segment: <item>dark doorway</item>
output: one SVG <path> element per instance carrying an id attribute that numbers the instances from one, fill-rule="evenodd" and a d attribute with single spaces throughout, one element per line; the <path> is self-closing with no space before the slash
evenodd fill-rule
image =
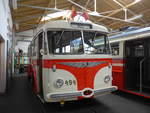
<path id="1" fill-rule="evenodd" d="M 150 64 L 150 39 L 146 38 L 145 39 L 141 39 L 128 41 L 125 42 L 125 61 L 126 61 L 125 65 L 125 69 L 126 89 L 133 91 L 142 93 L 146 93 L 146 94 L 150 95 L 150 68 L 149 70 Z"/>
<path id="2" fill-rule="evenodd" d="M 41 32 L 38 36 L 38 47 L 37 52 L 38 52 L 37 56 L 38 64 L 38 70 L 37 70 L 39 78 L 39 86 L 40 96 L 43 97 L 43 87 L 42 83 L 43 85 L 42 78 L 42 56 L 40 52 L 41 48 L 42 50 L 43 38 L 43 32 Z"/>

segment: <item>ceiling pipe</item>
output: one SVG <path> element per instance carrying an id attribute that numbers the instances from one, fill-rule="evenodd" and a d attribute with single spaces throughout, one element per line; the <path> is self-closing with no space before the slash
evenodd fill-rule
<path id="1" fill-rule="evenodd" d="M 96 13 L 97 9 L 96 11 L 97 6 L 96 8 L 97 4 L 97 2 L 98 1 L 94 0 L 94 10 Z"/>
<path id="2" fill-rule="evenodd" d="M 94 12 L 89 10 L 78 4 L 73 2 L 74 1 L 68 0 L 69 1 L 75 5 L 75 4 L 79 7 L 83 9 L 88 12 L 89 15 L 94 16 L 101 17 L 109 19 L 116 20 L 129 23 L 138 24 L 139 24 L 139 23 L 128 21 L 126 21 L 123 19 L 112 17 L 102 15 L 99 13 L 98 12 L 94 13 Z M 57 11 L 66 11 L 66 10 L 60 9 L 50 8 L 38 6 L 29 5 L 23 4 L 18 4 L 18 6 L 23 7 L 27 7 L 39 9 L 44 10 Z M 70 11 L 72 10 L 67 10 L 69 11 Z M 80 11 L 79 13 L 81 13 Z"/>
<path id="3" fill-rule="evenodd" d="M 121 3 L 116 0 L 113 0 L 114 2 L 123 8 L 125 18 L 124 16 L 124 20 L 126 21 L 127 19 L 127 8 L 121 4 Z"/>
<path id="4" fill-rule="evenodd" d="M 17 23 L 15 23 L 16 30 L 19 30 L 19 24 Z"/>
<path id="5" fill-rule="evenodd" d="M 126 20 L 128 21 L 132 21 L 143 17 L 143 15 L 141 14 L 139 15 L 137 15 Z"/>
<path id="6" fill-rule="evenodd" d="M 15 11 L 17 8 L 17 0 L 12 0 L 12 6 Z"/>
<path id="7" fill-rule="evenodd" d="M 126 22 L 127 18 L 127 9 L 125 8 L 123 9 L 125 13 L 125 18 L 124 18 Z"/>
<path id="8" fill-rule="evenodd" d="M 55 9 L 57 9 L 57 0 L 55 0 Z"/>
<path id="9" fill-rule="evenodd" d="M 23 7 L 28 7 L 38 9 L 44 10 L 57 11 L 65 11 L 61 9 L 50 8 L 46 7 L 36 6 L 24 4 L 18 4 L 18 6 Z"/>
<path id="10" fill-rule="evenodd" d="M 141 1 L 142 0 L 136 0 L 130 4 L 126 7 L 127 9 L 128 12 L 129 10 L 129 14 L 130 12 L 133 16 L 137 16 L 138 15 L 131 10 L 127 8 L 128 7 L 132 7 L 131 6 L 136 4 L 137 3 Z M 144 24 L 148 24 L 147 23 L 144 19 L 141 18 L 143 17 L 139 18 Z M 121 0 L 120 0 L 123 4 L 125 2 Z"/>
<path id="11" fill-rule="evenodd" d="M 113 0 L 113 1 L 123 8 L 127 8 L 125 7 L 121 4 L 121 3 L 116 0 Z"/>
<path id="12" fill-rule="evenodd" d="M 66 0 L 69 2 L 73 4 L 86 11 L 91 12 L 91 11 L 82 6 L 71 0 Z"/>

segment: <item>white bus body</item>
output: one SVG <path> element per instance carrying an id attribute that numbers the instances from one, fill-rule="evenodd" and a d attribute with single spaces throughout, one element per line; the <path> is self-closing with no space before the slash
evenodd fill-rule
<path id="1" fill-rule="evenodd" d="M 112 67 L 111 65 L 112 61 L 110 48 L 109 43 L 107 36 L 108 31 L 106 27 L 90 23 L 73 22 L 61 21 L 55 21 L 53 22 L 49 22 L 44 25 L 38 29 L 38 32 L 29 47 L 30 64 L 28 73 L 30 78 L 33 82 L 33 88 L 36 93 L 47 102 L 57 102 L 64 101 L 77 100 L 83 98 L 89 98 L 93 97 L 110 92 L 114 91 L 118 88 L 116 86 L 112 86 Z"/>

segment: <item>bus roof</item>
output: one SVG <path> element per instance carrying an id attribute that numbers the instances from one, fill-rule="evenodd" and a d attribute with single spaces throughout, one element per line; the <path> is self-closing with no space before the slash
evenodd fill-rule
<path id="1" fill-rule="evenodd" d="M 56 21 L 52 21 L 48 22 L 40 27 L 37 28 L 37 31 L 40 31 L 42 28 L 43 30 L 50 29 L 65 29 L 80 30 L 84 30 L 97 31 L 105 33 L 108 33 L 109 32 L 107 28 L 105 26 L 92 23 L 88 22 L 80 22 L 68 21 L 62 20 L 58 20 Z"/>
<path id="2" fill-rule="evenodd" d="M 116 42 L 128 40 L 137 39 L 146 37 L 150 36 L 150 27 L 144 27 L 146 28 L 142 28 L 130 31 L 118 33 L 118 34 L 113 35 L 109 34 L 112 36 L 109 36 L 110 44 L 112 42 Z"/>

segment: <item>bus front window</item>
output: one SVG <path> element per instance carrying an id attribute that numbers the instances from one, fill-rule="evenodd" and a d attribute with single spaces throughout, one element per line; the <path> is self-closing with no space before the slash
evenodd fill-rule
<path id="1" fill-rule="evenodd" d="M 84 31 L 83 30 L 84 40 L 85 54 L 110 54 L 110 49 L 108 40 L 106 35 L 96 32 L 92 32 Z"/>
<path id="2" fill-rule="evenodd" d="M 49 31 L 47 32 L 48 42 L 49 48 L 49 52 L 53 54 L 82 54 L 84 53 L 83 42 L 82 38 L 81 31 Z"/>
<path id="3" fill-rule="evenodd" d="M 86 54 L 110 54 L 110 49 L 108 40 L 106 35 L 98 32 L 90 31 L 83 31 L 83 35 L 82 36 L 81 31 L 48 31 L 47 34 L 49 50 L 50 54 L 52 53 L 53 54 Z"/>

